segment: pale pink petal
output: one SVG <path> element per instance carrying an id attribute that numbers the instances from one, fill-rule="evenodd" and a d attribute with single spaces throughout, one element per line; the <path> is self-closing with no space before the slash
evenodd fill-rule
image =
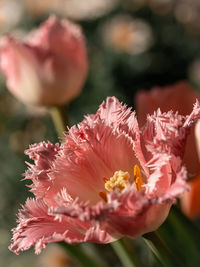
<path id="1" fill-rule="evenodd" d="M 29 156 L 30 159 L 34 160 L 35 165 L 27 163 L 29 167 L 25 174 L 25 179 L 29 179 L 33 182 L 32 183 L 29 187 L 31 188 L 31 192 L 33 192 L 36 197 L 39 198 L 44 197 L 47 192 L 49 187 L 52 183 L 50 176 L 49 178 L 49 173 L 52 168 L 57 155 L 60 148 L 58 144 L 54 145 L 49 142 L 48 143 L 42 142 L 38 144 L 31 145 L 29 149 L 25 151 L 25 154 Z M 53 199 L 51 202 L 52 203 Z"/>
<path id="2" fill-rule="evenodd" d="M 108 195 L 108 203 L 99 202 L 94 206 L 90 207 L 88 203 L 84 203 L 76 202 L 71 205 L 51 209 L 49 213 L 61 218 L 68 216 L 78 219 L 81 221 L 95 221 L 95 225 L 101 224 L 98 227 L 100 235 L 97 237 L 95 232 L 97 231 L 96 227 L 90 229 L 87 235 L 95 235 L 90 241 L 92 242 L 103 243 L 111 242 L 118 239 L 124 235 L 130 236 L 134 238 L 149 231 L 152 231 L 159 227 L 165 219 L 169 211 L 172 202 L 164 204 L 159 203 L 158 199 L 149 199 L 145 197 L 144 191 L 138 193 L 133 186 L 128 189 L 122 194 L 116 191 Z M 103 242 L 101 239 L 103 234 Z"/>
<path id="3" fill-rule="evenodd" d="M 9 36 L 5 36 L 1 41 L 0 48 L 0 68 L 4 73 L 7 79 L 7 86 L 14 95 L 22 101 L 29 102 L 30 98 L 32 102 L 37 101 L 38 95 L 40 88 L 39 79 L 41 71 L 39 63 L 35 53 L 32 53 L 32 50 L 24 44 L 21 43 Z"/>
<path id="4" fill-rule="evenodd" d="M 20 211 L 18 216 L 19 218 L 19 223 L 18 227 L 13 230 L 13 237 L 12 239 L 13 243 L 9 249 L 18 254 L 20 250 L 26 250 L 33 246 L 35 246 L 36 253 L 40 253 L 41 249 L 45 248 L 48 243 L 60 241 L 65 239 L 72 243 L 79 243 L 84 241 L 84 237 L 83 233 L 88 229 L 90 225 L 84 224 L 77 221 L 71 218 L 65 218 L 61 221 L 55 220 L 54 216 L 48 215 L 48 208 L 45 203 L 41 200 L 28 199 L 25 206 Z"/>
<path id="5" fill-rule="evenodd" d="M 53 198 L 51 197 L 65 187 L 73 199 L 78 195 L 81 201 L 85 201 L 89 199 L 92 204 L 102 199 L 99 196 L 99 192 L 105 189 L 104 184 L 104 178 L 111 178 L 116 170 L 128 171 L 133 179 L 133 169 L 135 164 L 140 164 L 135 156 L 134 149 L 133 151 L 134 144 L 131 138 L 123 132 L 114 131 L 111 127 L 105 125 L 101 121 L 97 121 L 97 123 L 91 128 L 85 121 L 83 125 L 79 125 L 79 129 L 73 127 L 69 132 L 69 134 L 66 138 L 66 142 L 62 148 L 62 153 L 54 163 L 55 165 L 51 173 L 49 174 L 53 180 L 52 187 L 50 187 L 46 196 L 48 198 Z M 78 142 L 80 146 L 76 146 Z M 64 168 L 66 172 L 62 172 Z"/>
<path id="6" fill-rule="evenodd" d="M 187 183 L 186 182 L 187 176 L 187 172 L 185 167 L 184 166 L 177 172 L 176 177 L 176 179 L 174 183 L 164 192 L 162 196 L 158 198 L 159 202 L 164 203 L 170 202 L 174 200 L 174 202 L 175 202 L 177 198 L 181 198 L 183 195 L 184 191 L 189 189 L 189 187 Z"/>
<path id="7" fill-rule="evenodd" d="M 116 128 L 123 131 L 127 134 L 133 139 L 135 148 L 134 147 L 136 157 L 137 157 L 140 162 L 143 169 L 146 175 L 148 175 L 148 169 L 145 164 L 146 162 L 143 154 L 141 148 L 140 132 L 137 120 L 135 114 L 135 112 L 131 112 L 131 108 L 127 108 L 126 105 L 122 105 L 116 97 L 108 97 L 105 102 L 102 103 L 99 108 L 94 119 L 99 117 L 102 120 L 107 124 L 115 129 Z"/>
<path id="8" fill-rule="evenodd" d="M 108 227 L 106 230 L 105 227 L 101 228 L 100 224 L 97 224 L 97 225 L 91 228 L 90 229 L 86 234 L 85 239 L 84 241 L 87 242 L 99 243 L 104 244 L 112 242 L 117 240 L 122 237 L 120 234 L 116 234 L 116 235 L 109 233 Z"/>

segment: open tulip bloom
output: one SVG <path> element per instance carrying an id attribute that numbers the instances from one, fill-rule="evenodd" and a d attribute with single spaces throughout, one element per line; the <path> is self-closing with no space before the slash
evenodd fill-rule
<path id="1" fill-rule="evenodd" d="M 84 120 L 77 126 L 73 126 L 67 133 L 65 138 L 61 145 L 42 142 L 30 146 L 26 153 L 33 160 L 34 164 L 27 163 L 29 167 L 25 174 L 25 178 L 32 181 L 30 189 L 36 198 L 28 199 L 18 214 L 18 225 L 13 231 L 11 250 L 18 254 L 22 250 L 27 250 L 33 245 L 37 254 L 49 243 L 60 241 L 64 241 L 71 244 L 76 244 L 84 242 L 108 243 L 126 236 L 133 238 L 155 230 L 162 224 L 168 215 L 171 206 L 187 187 L 186 181 L 187 175 L 186 167 L 182 164 L 185 142 L 191 126 L 194 121 L 200 117 L 200 106 L 197 101 L 190 115 L 182 116 L 172 111 L 162 113 L 159 109 L 152 115 L 147 116 L 146 124 L 140 129 L 134 112 L 121 103 L 114 97 L 108 97 L 106 101 L 102 103 L 96 114 L 86 116 Z"/>

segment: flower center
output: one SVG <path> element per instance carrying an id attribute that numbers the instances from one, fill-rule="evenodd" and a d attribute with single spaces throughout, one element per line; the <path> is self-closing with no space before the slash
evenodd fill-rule
<path id="1" fill-rule="evenodd" d="M 127 172 L 126 172 L 119 170 L 120 171 L 116 171 L 113 176 L 108 179 L 106 178 L 104 178 L 105 185 L 105 189 L 108 191 L 116 190 L 116 189 L 120 191 L 121 193 L 128 185 L 132 184 L 130 182 L 130 174 Z M 135 165 L 134 168 L 134 183 L 137 190 L 139 192 L 141 191 L 143 186 L 143 182 L 140 169 L 138 165 Z M 99 195 L 105 202 L 107 202 L 107 195 L 105 191 L 101 191 L 100 190 Z"/>
<path id="2" fill-rule="evenodd" d="M 109 179 L 105 179 L 105 188 L 108 192 L 109 191 L 117 189 L 121 192 L 121 191 L 125 189 L 128 184 L 130 184 L 129 182 L 130 176 L 128 172 L 126 172 L 119 170 L 121 171 L 116 171 L 113 176 Z"/>

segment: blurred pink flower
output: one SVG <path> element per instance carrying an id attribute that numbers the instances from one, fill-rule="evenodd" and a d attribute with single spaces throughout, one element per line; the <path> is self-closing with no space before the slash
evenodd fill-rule
<path id="1" fill-rule="evenodd" d="M 25 250 L 34 245 L 37 254 L 49 243 L 63 240 L 71 244 L 85 242 L 108 243 L 116 240 L 124 236 L 134 238 L 147 232 L 156 230 L 166 218 L 171 206 L 177 198 L 181 196 L 187 186 L 185 181 L 187 174 L 182 162 L 185 140 L 193 121 L 200 117 L 200 106 L 197 101 L 192 112 L 189 116 L 182 116 L 172 112 L 163 113 L 159 110 L 152 115 L 147 117 L 147 121 L 143 128 L 139 129 L 135 113 L 121 103 L 114 97 L 109 97 L 100 107 L 96 114 L 87 116 L 77 127 L 73 126 L 68 132 L 64 141 L 61 145 L 42 142 L 31 146 L 26 152 L 35 164 L 28 164 L 29 168 L 25 174 L 25 179 L 32 180 L 31 191 L 35 195 L 35 199 L 28 199 L 24 207 L 18 212 L 18 226 L 13 231 L 11 250 L 18 254 L 20 250 Z"/>
<path id="2" fill-rule="evenodd" d="M 88 62 L 85 44 L 85 39 L 79 26 L 67 20 L 59 20 L 52 16 L 37 29 L 29 34 L 24 42 L 20 42 L 9 36 L 2 37 L 0 44 L 0 66 L 7 79 L 7 84 L 8 88 L 17 98 L 25 103 L 40 105 L 59 105 L 67 103 L 78 95 L 82 88 L 88 72 Z"/>

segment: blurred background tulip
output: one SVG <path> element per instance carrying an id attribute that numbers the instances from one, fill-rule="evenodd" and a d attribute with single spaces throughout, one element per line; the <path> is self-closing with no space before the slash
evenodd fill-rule
<path id="1" fill-rule="evenodd" d="M 27 36 L 25 41 L 21 43 L 9 36 L 1 39 L 0 48 L 0 66 L 7 79 L 7 85 L 9 90 L 21 101 L 28 104 L 49 106 L 66 104 L 80 93 L 87 75 L 88 67 L 87 56 L 84 37 L 79 26 L 72 23 L 66 20 L 59 20 L 52 16 L 45 23 L 41 25 L 39 29 L 32 32 Z"/>

